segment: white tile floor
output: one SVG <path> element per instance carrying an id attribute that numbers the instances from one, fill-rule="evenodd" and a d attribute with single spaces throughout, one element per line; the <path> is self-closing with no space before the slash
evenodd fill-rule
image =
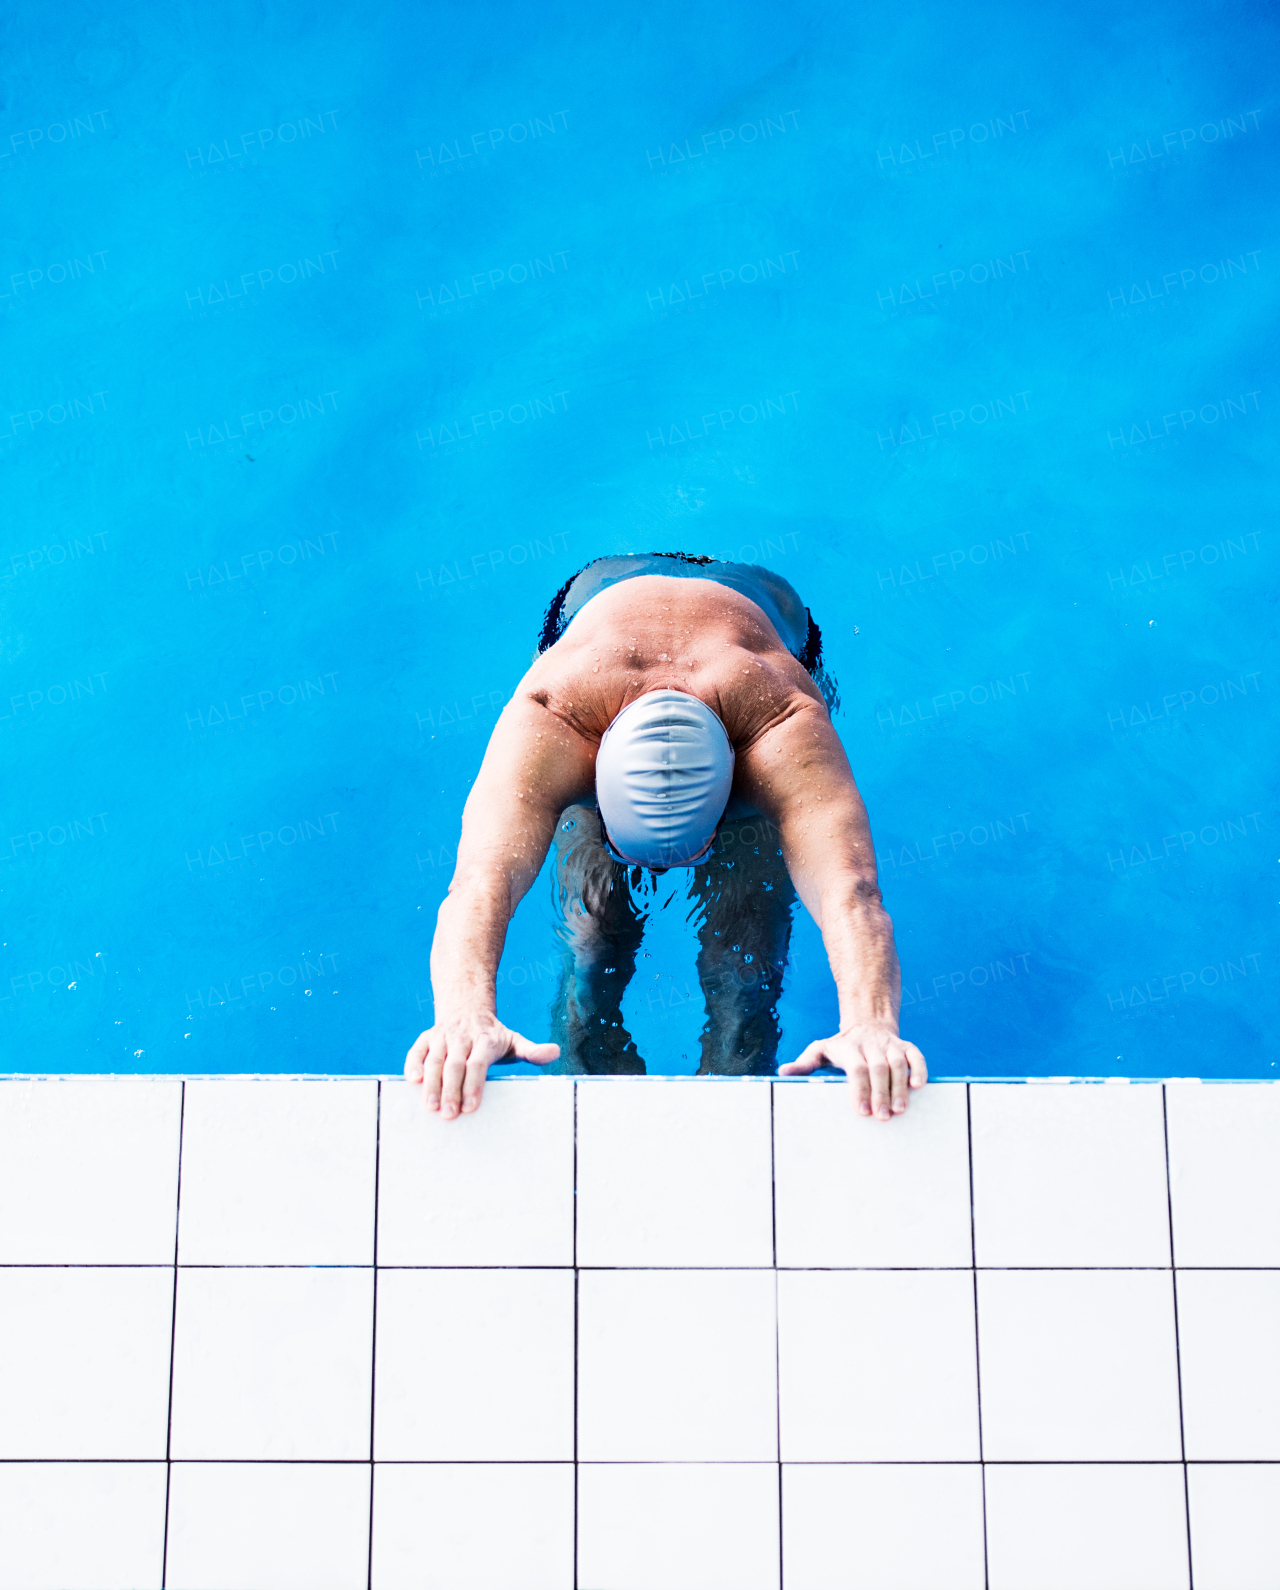
<path id="1" fill-rule="evenodd" d="M 369 1590 L 1248 1590 L 1280 1588 L 1280 1087 L 933 1085 L 888 1127 L 855 1118 L 841 1083 L 544 1079 L 492 1083 L 479 1116 L 447 1125 L 421 1112 L 416 1091 L 391 1080 L 0 1081 L 0 1589 Z"/>

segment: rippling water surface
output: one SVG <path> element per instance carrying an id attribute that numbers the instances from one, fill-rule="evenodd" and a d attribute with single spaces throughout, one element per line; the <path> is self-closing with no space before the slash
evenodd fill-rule
<path id="1" fill-rule="evenodd" d="M 941 1075 L 1271 1075 L 1275 1069 L 1276 941 L 1274 392 L 1276 20 L 1263 10 L 1172 5 L 958 8 L 929 1 L 908 10 L 814 5 L 287 8 L 66 7 L 16 19 L 5 86 L 3 319 L 4 601 L 2 1062 L 9 1071 L 394 1071 L 431 1008 L 426 956 L 465 797 L 497 714 L 528 663 L 547 600 L 574 570 L 602 553 L 676 549 L 768 565 L 794 583 L 822 628 L 844 702 L 837 723 L 869 806 L 905 976 L 903 1024 Z M 658 881 L 625 1017 L 650 1071 L 694 1070 L 703 1015 L 683 878 Z M 547 873 L 514 921 L 500 979 L 505 1019 L 543 1037 L 561 962 Z M 815 926 L 799 913 L 781 1007 L 786 1055 L 834 1027 L 835 997 Z"/>

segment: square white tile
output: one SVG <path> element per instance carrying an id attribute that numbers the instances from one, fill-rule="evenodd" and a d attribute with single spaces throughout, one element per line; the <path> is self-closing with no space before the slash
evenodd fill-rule
<path id="1" fill-rule="evenodd" d="M 987 1542 L 990 1590 L 1179 1590 L 1189 1590 L 1183 1470 L 1180 1464 L 987 1465 L 986 1472 Z"/>
<path id="2" fill-rule="evenodd" d="M 1154 1085 L 974 1085 L 971 1090 L 976 1261 L 979 1266 L 1167 1266 L 1170 1262 L 1167 1183 L 1161 1087 Z"/>
<path id="3" fill-rule="evenodd" d="M 660 1081 L 650 1078 L 616 1078 L 577 1086 L 577 1262 L 583 1266 L 773 1266 L 772 1162 L 769 1085 L 709 1080 Z"/>
<path id="4" fill-rule="evenodd" d="M 1178 1317 L 1186 1455 L 1189 1460 L 1280 1461 L 1280 1270 L 1237 1271 L 1203 1270 L 1177 1273 Z"/>
<path id="5" fill-rule="evenodd" d="M 183 1265 L 371 1265 L 373 1261 L 375 1170 L 377 1146 L 377 1081 L 229 1079 L 187 1082 L 184 1106 L 179 1261 Z"/>
<path id="6" fill-rule="evenodd" d="M 1273 1084 L 1167 1086 L 1169 1152 L 1176 1263 L 1180 1266 L 1280 1266 L 1280 1176 L 1275 1169 L 1280 1158 L 1280 1087 Z"/>
<path id="7" fill-rule="evenodd" d="M 571 1078 L 550 1077 L 489 1082 L 477 1113 L 446 1122 L 422 1106 L 422 1087 L 394 1081 L 382 1083 L 378 1263 L 395 1266 L 573 1265 L 574 1147 L 574 1086 Z"/>
<path id="8" fill-rule="evenodd" d="M 171 1469 L 166 1590 L 367 1590 L 370 1501 L 370 1466 L 352 1463 L 175 1463 Z"/>
<path id="9" fill-rule="evenodd" d="M 1191 1546 L 1196 1590 L 1273 1590 L 1280 1578 L 1276 1571 L 1280 1560 L 1280 1464 L 1197 1464 L 1188 1464 Z"/>
<path id="10" fill-rule="evenodd" d="M 0 1082 L 0 1264 L 173 1264 L 176 1228 L 179 1132 L 182 1090 L 181 1082 L 110 1079 Z"/>
<path id="11" fill-rule="evenodd" d="M 982 1472 L 978 1464 L 937 1464 L 808 1464 L 783 1466 L 783 1574 L 786 1590 L 985 1590 Z"/>
<path id="12" fill-rule="evenodd" d="M 380 1270 L 378 1286 L 374 1456 L 380 1461 L 570 1461 L 574 1454 L 574 1275 L 571 1270 L 432 1270 Z"/>
<path id="13" fill-rule="evenodd" d="M 196 1269 L 179 1271 L 174 1362 L 171 1455 L 177 1460 L 368 1460 L 370 1437 L 373 1303 L 373 1271 L 354 1269 Z"/>
<path id="14" fill-rule="evenodd" d="M 0 1590 L 160 1590 L 162 1579 L 167 1472 L 165 1463 L 0 1463 Z"/>
<path id="15" fill-rule="evenodd" d="M 777 1264 L 782 1267 L 950 1267 L 972 1265 L 966 1090 L 964 1084 L 932 1084 L 912 1096 L 906 1114 L 884 1124 L 857 1115 L 845 1084 L 779 1082 L 773 1087 L 777 1240 Z"/>
<path id="16" fill-rule="evenodd" d="M 173 1269 L 0 1268 L 0 1459 L 162 1459 L 166 1456 L 173 1287 Z"/>
<path id="17" fill-rule="evenodd" d="M 578 1473 L 578 1584 L 591 1590 L 779 1590 L 779 1510 L 777 1465 L 770 1464 L 659 1464 L 581 1464 Z"/>
<path id="18" fill-rule="evenodd" d="M 989 1461 L 1152 1461 L 1181 1459 L 1181 1447 L 1172 1280 L 1169 1271 L 987 1271 L 978 1273 L 981 1409 L 985 1457 Z"/>
<path id="19" fill-rule="evenodd" d="M 574 1590 L 575 1477 L 573 1464 L 434 1463 L 430 1464 L 376 1464 L 374 1484 L 372 1590 Z"/>
<path id="20" fill-rule="evenodd" d="M 786 1462 L 976 1461 L 980 1457 L 973 1273 L 969 1271 L 858 1271 L 786 1271 L 778 1275 L 779 1357 L 782 1459 Z"/>
<path id="21" fill-rule="evenodd" d="M 583 1271 L 578 1280 L 578 1454 L 581 1461 L 740 1462 L 775 1460 L 777 1455 L 775 1284 L 773 1272 L 745 1270 Z"/>

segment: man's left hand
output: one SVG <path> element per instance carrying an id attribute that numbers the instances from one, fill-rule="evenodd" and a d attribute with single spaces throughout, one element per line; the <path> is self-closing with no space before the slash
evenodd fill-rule
<path id="1" fill-rule="evenodd" d="M 915 1045 L 900 1038 L 895 1025 L 885 1022 L 870 1022 L 849 1027 L 834 1036 L 811 1043 L 796 1060 L 779 1067 L 778 1076 L 808 1075 L 825 1063 L 845 1071 L 853 1088 L 855 1106 L 860 1114 L 885 1121 L 906 1111 L 910 1089 L 922 1088 L 927 1080 L 927 1067 L 923 1054 Z"/>

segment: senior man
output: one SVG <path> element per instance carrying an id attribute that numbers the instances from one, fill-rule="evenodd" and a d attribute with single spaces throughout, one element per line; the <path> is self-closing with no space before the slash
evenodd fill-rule
<path id="1" fill-rule="evenodd" d="M 635 966 L 653 874 L 687 867 L 699 928 L 698 971 L 707 1006 L 700 1072 L 721 1075 L 773 1074 L 779 1037 L 777 1009 L 796 893 L 820 927 L 839 998 L 839 1032 L 812 1043 L 778 1075 L 808 1075 L 824 1063 L 847 1072 L 859 1113 L 885 1122 L 906 1109 L 910 1090 L 926 1084 L 925 1057 L 898 1033 L 900 981 L 891 921 L 882 906 L 868 817 L 831 719 L 836 687 L 822 665 L 820 632 L 792 586 L 769 570 L 675 553 L 599 558 L 567 582 L 548 608 L 537 657 L 498 721 L 464 810 L 456 870 L 440 912 L 430 958 L 435 1022 L 408 1051 L 405 1076 L 424 1087 L 424 1103 L 448 1120 L 478 1108 L 489 1066 L 506 1061 L 562 1062 L 570 1073 L 644 1072 L 622 1017 L 621 998 Z M 498 1021 L 495 980 L 508 924 L 553 844 L 566 962 L 550 1024 L 558 1042 L 535 1043 Z"/>

